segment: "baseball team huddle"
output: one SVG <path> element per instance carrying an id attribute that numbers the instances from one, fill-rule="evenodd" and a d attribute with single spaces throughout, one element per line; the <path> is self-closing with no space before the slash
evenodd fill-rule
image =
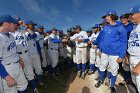
<path id="1" fill-rule="evenodd" d="M 140 93 L 140 6 L 136 6 L 132 8 L 131 7 L 130 12 L 122 14 L 119 17 L 115 11 L 108 11 L 102 16 L 103 21 L 99 24 L 95 24 L 92 28 L 92 30 L 84 31 L 80 25 L 74 26 L 67 30 L 65 35 L 62 30 L 59 30 L 53 27 L 51 30 L 44 32 L 44 27 L 35 23 L 31 20 L 27 20 L 23 21 L 18 16 L 4 15 L 0 15 L 0 93 L 27 93 L 27 87 L 29 84 L 32 90 L 32 93 L 40 93 L 37 88 L 37 86 L 44 86 L 44 79 L 47 75 L 51 75 L 54 77 L 59 77 L 60 75 L 59 71 L 61 65 L 66 65 L 67 69 L 71 69 L 73 67 L 76 72 L 78 77 L 85 80 L 87 73 L 88 75 L 95 74 L 96 69 L 98 73 L 98 77 L 96 78 L 97 82 L 95 85 L 96 88 L 98 88 L 103 84 L 104 80 L 106 85 L 110 87 L 110 93 L 116 93 L 115 85 L 118 73 L 120 66 L 122 69 L 122 75 L 124 79 L 121 84 L 132 84 L 136 90 L 136 93 Z M 116 21 L 119 19 L 120 17 L 120 21 Z"/>

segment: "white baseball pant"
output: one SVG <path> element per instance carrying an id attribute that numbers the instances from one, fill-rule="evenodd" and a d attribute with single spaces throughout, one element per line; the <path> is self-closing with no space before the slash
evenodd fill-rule
<path id="1" fill-rule="evenodd" d="M 35 75 L 34 73 L 32 64 L 28 53 L 29 52 L 22 54 L 18 55 L 22 58 L 22 60 L 24 63 L 24 68 L 23 68 L 25 75 L 28 81 L 29 80 L 33 80 Z"/>
<path id="2" fill-rule="evenodd" d="M 119 65 L 116 61 L 119 56 L 115 56 L 109 55 L 102 53 L 101 56 L 101 63 L 99 67 L 100 71 L 104 71 L 108 68 L 106 67 L 109 66 L 111 74 L 114 76 L 117 76 L 119 67 Z"/>
<path id="3" fill-rule="evenodd" d="M 49 49 L 49 52 L 51 63 L 52 68 L 55 68 L 56 67 L 58 63 L 58 57 L 59 59 L 58 55 L 59 56 L 58 54 L 58 50 L 56 49 Z"/>
<path id="4" fill-rule="evenodd" d="M 17 84 L 16 86 L 12 87 L 9 88 L 5 79 L 2 79 L 3 89 L 4 87 L 4 93 L 18 93 L 18 91 L 25 91 L 23 90 L 27 89 L 27 88 L 28 83 L 25 77 L 24 73 L 21 66 L 20 67 L 19 63 L 12 63 L 9 65 L 4 65 L 4 66 L 6 70 L 9 74 L 10 76 L 16 80 Z"/>
<path id="5" fill-rule="evenodd" d="M 33 68 L 34 68 L 36 74 L 38 75 L 42 75 L 43 73 L 41 66 L 41 63 L 39 54 L 29 54 Z"/>
<path id="6" fill-rule="evenodd" d="M 47 67 L 47 62 L 45 52 L 43 48 L 41 50 L 43 59 L 42 66 L 43 67 Z"/>
<path id="7" fill-rule="evenodd" d="M 131 75 L 133 83 L 137 86 L 138 91 L 140 92 L 140 74 L 137 76 L 134 75 L 132 71 L 135 66 L 140 62 L 140 57 L 136 56 L 130 56 L 129 60 L 130 58 L 130 63 Z"/>
<path id="8" fill-rule="evenodd" d="M 81 63 L 84 64 L 87 62 L 87 48 L 76 48 L 76 63 L 79 64 Z"/>

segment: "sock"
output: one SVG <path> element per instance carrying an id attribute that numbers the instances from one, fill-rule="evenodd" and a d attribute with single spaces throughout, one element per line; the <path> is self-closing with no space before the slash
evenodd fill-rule
<path id="1" fill-rule="evenodd" d="M 99 77 L 100 76 L 100 72 L 101 72 L 99 68 L 100 67 L 97 67 L 98 73 Z"/>
<path id="2" fill-rule="evenodd" d="M 114 87 L 115 85 L 116 80 L 117 76 L 113 76 L 111 73 L 111 87 Z"/>
<path id="3" fill-rule="evenodd" d="M 82 64 L 77 64 L 77 68 L 79 72 L 80 71 L 81 65 Z"/>
<path id="4" fill-rule="evenodd" d="M 131 80 L 131 72 L 129 71 L 124 71 L 124 79 L 127 80 Z"/>
<path id="5" fill-rule="evenodd" d="M 32 91 L 34 91 L 37 86 L 37 82 L 34 78 L 33 80 L 30 80 L 29 83 L 31 87 Z"/>
<path id="6" fill-rule="evenodd" d="M 90 65 L 91 71 L 94 71 L 95 67 L 95 64 L 92 64 Z"/>
<path id="7" fill-rule="evenodd" d="M 111 79 L 111 72 L 108 72 L 107 70 L 107 78 L 110 79 Z"/>
<path id="8" fill-rule="evenodd" d="M 43 82 L 43 75 L 37 75 L 37 79 L 39 83 L 42 82 Z"/>
<path id="9" fill-rule="evenodd" d="M 85 72 L 86 66 L 86 64 L 82 64 L 82 72 Z"/>
<path id="10" fill-rule="evenodd" d="M 104 77 L 104 75 L 105 71 L 100 71 L 99 74 L 100 72 L 99 77 L 100 75 L 100 81 L 103 81 Z"/>

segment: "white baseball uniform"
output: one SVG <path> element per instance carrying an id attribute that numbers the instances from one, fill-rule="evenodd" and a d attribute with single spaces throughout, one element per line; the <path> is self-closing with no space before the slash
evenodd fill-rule
<path id="1" fill-rule="evenodd" d="M 74 46 L 72 48 L 73 58 L 73 62 L 76 63 L 76 43 L 74 41 L 70 41 L 72 42 Z M 78 34 L 74 34 L 74 35 L 70 37 L 70 40 L 74 40 L 76 35 Z"/>
<path id="2" fill-rule="evenodd" d="M 17 50 L 15 41 L 13 35 L 9 33 L 9 35 L 7 35 L 4 33 L 0 33 L 0 57 L 2 61 L 1 62 L 4 66 L 9 75 L 13 77 L 16 80 L 17 84 L 16 86 L 12 87 L 9 88 L 7 84 L 6 80 L 2 79 L 3 89 L 4 87 L 4 93 L 18 93 L 18 91 L 24 91 L 27 87 L 28 83 L 24 75 L 22 68 L 19 63 L 19 55 L 17 54 Z"/>
<path id="3" fill-rule="evenodd" d="M 76 42 L 76 60 L 77 64 L 81 64 L 79 63 L 85 64 L 87 61 L 87 50 L 86 46 L 87 48 L 87 43 L 85 42 L 77 42 L 76 40 L 75 44 Z M 80 39 L 87 39 L 88 37 L 86 32 L 84 31 L 80 31 L 82 32 L 78 33 L 72 37 L 71 36 L 71 40 L 73 40 L 77 38 Z"/>
<path id="4" fill-rule="evenodd" d="M 99 50 L 96 45 L 95 48 L 92 48 L 91 46 L 90 51 L 90 64 L 95 64 L 97 68 L 98 66 L 99 68 L 100 61 L 100 57 L 96 54 L 100 51 Z M 96 33 L 97 34 L 94 33 L 92 34 L 89 39 L 91 40 L 89 41 L 96 40 L 97 36 L 98 38 L 99 33 L 100 32 Z"/>
<path id="5" fill-rule="evenodd" d="M 50 57 L 49 53 L 48 48 L 48 40 L 49 36 L 47 36 L 44 38 L 44 42 L 47 43 L 47 47 L 45 49 L 46 51 L 45 52 L 47 61 L 47 65 L 50 65 L 51 63 L 49 55 Z"/>
<path id="6" fill-rule="evenodd" d="M 130 61 L 130 66 L 131 72 L 135 66 L 140 62 L 140 24 L 135 27 L 137 28 L 134 28 L 130 34 L 128 42 L 128 50 L 127 50 L 130 55 L 130 59 L 129 57 Z M 137 76 L 133 75 L 133 73 L 131 74 L 132 76 L 132 80 L 134 84 L 136 84 L 138 90 L 140 93 L 140 74 Z"/>
<path id="7" fill-rule="evenodd" d="M 39 54 L 37 50 L 37 47 L 35 39 L 33 39 L 29 36 L 29 32 L 27 32 L 25 33 L 28 39 L 28 46 L 29 56 L 31 60 L 31 62 L 36 74 L 38 75 L 42 75 L 43 71 L 42 71 L 40 58 Z"/>
<path id="8" fill-rule="evenodd" d="M 35 32 L 37 36 L 37 38 L 39 42 L 41 49 L 43 59 L 42 66 L 43 67 L 47 67 L 47 62 L 45 53 L 44 48 L 44 39 L 43 34 L 42 36 L 39 32 Z"/>
<path id="9" fill-rule="evenodd" d="M 50 56 L 51 64 L 52 68 L 55 68 L 57 66 L 58 62 L 58 57 L 59 57 L 58 53 L 59 43 L 56 43 L 52 42 L 52 39 L 56 39 L 56 40 L 60 39 L 58 35 L 54 35 L 53 33 L 49 36 L 48 41 L 49 55 Z"/>
<path id="10" fill-rule="evenodd" d="M 21 57 L 24 63 L 24 68 L 23 68 L 25 75 L 26 76 L 28 80 L 33 80 L 35 75 L 34 76 L 33 66 L 32 66 L 28 51 L 28 49 L 27 36 L 25 35 L 26 31 L 24 30 L 25 31 L 18 29 L 17 31 L 10 33 L 14 36 L 17 48 L 17 51 L 20 57 L 20 59 Z"/>

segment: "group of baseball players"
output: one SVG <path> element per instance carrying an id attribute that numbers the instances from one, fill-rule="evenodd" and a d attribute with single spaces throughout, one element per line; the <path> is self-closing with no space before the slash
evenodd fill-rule
<path id="1" fill-rule="evenodd" d="M 108 11 L 102 16 L 103 21 L 99 24 L 95 24 L 92 28 L 92 30 L 84 31 L 80 25 L 77 25 L 67 30 L 67 34 L 64 34 L 62 30 L 60 30 L 53 28 L 45 33 L 44 31 L 44 27 L 35 23 L 31 20 L 27 20 L 23 21 L 22 19 L 17 16 L 5 15 L 0 15 L 0 93 L 27 93 L 27 86 L 30 85 L 33 93 L 39 93 L 37 85 L 44 86 L 44 77 L 46 77 L 46 74 L 55 77 L 60 77 L 60 69 L 65 70 L 64 64 L 69 71 L 73 67 L 77 72 L 77 76 L 85 80 L 86 74 L 90 75 L 95 73 L 96 69 L 98 73 L 98 77 L 96 78 L 97 82 L 95 85 L 96 88 L 98 88 L 102 85 L 105 79 L 105 84 L 110 87 L 110 93 L 116 93 L 115 84 L 117 78 L 119 67 L 123 68 L 121 72 L 124 79 L 123 84 L 133 84 L 136 90 L 136 93 L 140 93 L 140 6 L 135 7 L 131 8 L 130 12 L 122 14 L 120 17 L 117 14 L 116 11 Z M 117 21 L 120 18 L 121 22 Z"/>

